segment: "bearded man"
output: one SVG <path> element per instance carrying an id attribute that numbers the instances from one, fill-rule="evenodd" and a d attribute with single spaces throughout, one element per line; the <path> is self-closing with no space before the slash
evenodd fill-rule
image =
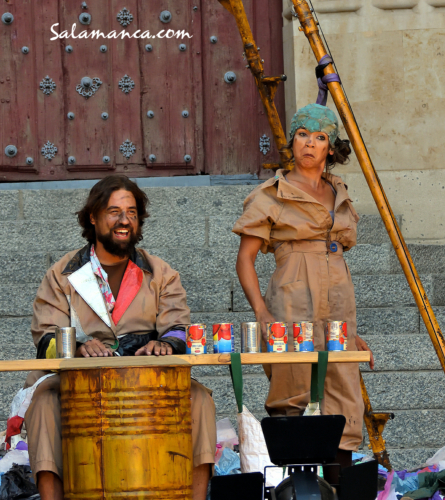
<path id="1" fill-rule="evenodd" d="M 89 242 L 83 249 L 71 251 L 48 270 L 37 293 L 31 328 L 38 358 L 55 357 L 55 327 L 76 327 L 77 357 L 141 355 L 168 355 L 185 353 L 185 325 L 190 323 L 190 312 L 186 302 L 186 293 L 181 284 L 179 275 L 167 263 L 135 246 L 142 238 L 142 227 L 147 216 L 148 198 L 138 186 L 125 176 L 113 175 L 98 182 L 91 190 L 85 205 L 77 214 L 83 237 Z M 24 418 L 28 434 L 30 463 L 42 500 L 63 500 L 60 398 L 60 378 L 56 375 L 44 380 L 37 388 Z M 209 390 L 192 379 L 191 386 L 192 433 L 194 466 L 193 473 L 193 499 L 205 499 L 216 445 L 215 408 Z M 27 379 L 25 387 L 32 386 L 45 372 L 32 372 Z"/>

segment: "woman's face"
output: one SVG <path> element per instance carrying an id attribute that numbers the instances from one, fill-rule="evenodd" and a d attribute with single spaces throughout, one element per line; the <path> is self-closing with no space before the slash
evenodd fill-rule
<path id="1" fill-rule="evenodd" d="M 333 154 L 333 150 L 330 145 L 328 135 L 323 132 L 311 132 L 302 128 L 298 128 L 295 134 L 293 144 L 293 151 L 296 165 L 305 168 L 321 167 L 324 170 L 326 159 L 328 154 Z"/>

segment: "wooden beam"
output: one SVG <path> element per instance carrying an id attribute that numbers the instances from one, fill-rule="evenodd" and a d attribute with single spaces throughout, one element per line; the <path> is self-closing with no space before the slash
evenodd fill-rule
<path id="1" fill-rule="evenodd" d="M 44 371 L 53 370 L 91 369 L 105 367 L 117 368 L 135 366 L 178 366 L 226 365 L 230 365 L 230 354 L 209 354 L 203 355 L 147 356 L 106 357 L 61 359 L 43 359 L 0 361 L 0 372 L 44 370 Z M 241 363 L 245 365 L 289 363 L 316 363 L 318 359 L 318 352 L 289 352 L 287 353 L 245 353 L 241 354 Z M 369 362 L 370 358 L 369 352 L 329 352 L 329 362 L 344 363 Z"/>

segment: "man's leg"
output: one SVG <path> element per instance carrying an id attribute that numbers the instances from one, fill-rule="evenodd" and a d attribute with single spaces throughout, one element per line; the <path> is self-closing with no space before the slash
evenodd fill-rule
<path id="1" fill-rule="evenodd" d="M 30 405 L 25 415 L 25 423 L 28 435 L 29 458 L 32 471 L 42 500 L 63 500 L 61 427 L 60 404 L 60 380 L 59 375 L 54 375 L 45 380 L 36 388 Z M 25 387 L 31 386 L 42 376 L 47 372 L 30 372 L 25 383 Z"/>
<path id="2" fill-rule="evenodd" d="M 191 381 L 191 405 L 192 427 L 193 455 L 194 464 L 193 475 L 193 500 L 205 500 L 207 492 L 208 483 L 211 476 L 211 468 L 214 463 L 214 459 L 216 448 L 216 433 L 215 406 L 209 390 L 193 379 Z"/>

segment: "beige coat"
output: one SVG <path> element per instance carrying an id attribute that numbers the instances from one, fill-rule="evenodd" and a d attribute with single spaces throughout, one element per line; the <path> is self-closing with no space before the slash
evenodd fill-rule
<path id="1" fill-rule="evenodd" d="M 277 175 L 256 188 L 245 200 L 243 214 L 232 229 L 236 234 L 255 236 L 263 240 L 261 251 L 274 253 L 276 264 L 265 298 L 266 305 L 276 321 L 288 322 L 291 332 L 292 322 L 299 320 L 314 321 L 314 341 L 316 350 L 326 350 L 324 328 L 327 320 L 345 320 L 348 327 L 348 350 L 356 350 L 356 312 L 354 290 L 349 270 L 343 258 L 343 250 L 348 250 L 356 244 L 356 236 L 358 216 L 353 207 L 347 191 L 347 187 L 340 178 L 329 174 L 323 175 L 336 191 L 334 225 L 328 210 L 311 196 L 288 182 L 284 175 L 288 171 L 278 170 Z M 347 420 L 340 448 L 347 450 L 356 450 L 362 439 L 362 422 L 364 409 L 359 382 L 359 369 L 357 364 L 329 364 L 322 407 L 322 414 L 343 414 Z M 271 365 L 264 368 L 270 379 L 270 388 L 265 409 L 272 415 L 298 415 L 305 409 L 310 397 L 310 365 Z M 289 350 L 293 350 L 293 336 L 289 334 Z"/>
<path id="2" fill-rule="evenodd" d="M 145 250 L 137 249 L 132 260 L 134 272 L 129 274 L 129 280 L 125 287 L 123 280 L 120 291 L 125 291 L 124 301 L 118 294 L 115 308 L 120 308 L 120 318 L 116 325 L 107 309 L 95 276 L 89 263 L 89 254 L 88 247 L 67 254 L 48 270 L 39 288 L 33 305 L 34 313 L 31 328 L 34 342 L 37 347 L 41 338 L 48 333 L 55 333 L 56 326 L 61 327 L 76 326 L 77 340 L 83 343 L 90 338 L 96 338 L 108 346 L 115 344 L 117 336 L 130 333 L 134 334 L 152 332 L 158 332 L 159 338 L 177 326 L 183 327 L 190 322 L 190 312 L 186 302 L 186 293 L 181 284 L 179 274 L 160 258 L 148 254 Z"/>

